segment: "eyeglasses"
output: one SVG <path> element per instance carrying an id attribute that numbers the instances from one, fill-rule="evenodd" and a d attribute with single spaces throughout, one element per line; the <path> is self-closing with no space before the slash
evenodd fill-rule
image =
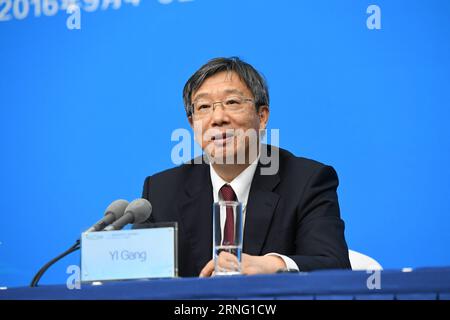
<path id="1" fill-rule="evenodd" d="M 224 110 L 225 111 L 231 113 L 238 113 L 244 110 L 246 102 L 254 102 L 254 99 L 237 96 L 229 96 L 223 100 L 214 102 L 209 100 L 201 99 L 197 100 L 192 103 L 190 113 L 195 115 L 199 117 L 203 117 L 211 115 L 215 109 L 216 104 L 221 104 Z"/>

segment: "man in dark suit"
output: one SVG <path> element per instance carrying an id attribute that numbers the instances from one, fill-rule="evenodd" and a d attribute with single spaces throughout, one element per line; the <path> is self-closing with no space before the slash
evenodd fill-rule
<path id="1" fill-rule="evenodd" d="M 204 151 L 208 164 L 197 160 L 146 178 L 142 197 L 152 202 L 153 212 L 149 222 L 134 226 L 143 229 L 153 222 L 177 221 L 179 226 L 179 276 L 209 276 L 213 274 L 214 264 L 212 257 L 212 203 L 219 200 L 226 200 L 225 194 L 242 203 L 244 220 L 242 268 L 244 274 L 272 273 L 282 270 L 308 271 L 318 269 L 351 268 L 344 233 L 344 223 L 341 219 L 336 191 L 338 184 L 338 178 L 333 168 L 311 160 L 297 157 L 285 150 L 261 144 L 260 135 L 266 127 L 269 116 L 269 96 L 264 78 L 250 65 L 237 58 L 215 58 L 199 69 L 186 83 L 183 94 L 187 116 L 197 141 Z M 216 262 L 225 269 L 235 263 L 235 256 L 223 251 Z M 276 170 L 268 170 L 268 164 L 262 153 L 270 158 Z M 257 133 L 254 140 L 247 133 L 253 130 Z"/>

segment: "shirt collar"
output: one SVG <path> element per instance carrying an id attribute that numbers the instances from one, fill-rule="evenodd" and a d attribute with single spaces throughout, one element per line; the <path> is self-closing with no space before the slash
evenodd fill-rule
<path id="1" fill-rule="evenodd" d="M 257 158 L 243 171 L 229 183 L 228 183 L 221 178 L 213 168 L 212 164 L 210 164 L 210 172 L 213 189 L 214 200 L 216 203 L 219 199 L 219 190 L 223 185 L 228 184 L 232 187 L 237 197 L 238 201 L 245 205 L 247 202 L 251 184 L 256 170 L 259 159 L 259 154 Z"/>

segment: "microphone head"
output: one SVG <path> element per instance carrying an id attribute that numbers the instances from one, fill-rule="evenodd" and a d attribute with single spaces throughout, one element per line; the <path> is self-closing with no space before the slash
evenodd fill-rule
<path id="1" fill-rule="evenodd" d="M 124 215 L 126 209 L 129 204 L 128 200 L 118 199 L 120 200 L 116 200 L 109 205 L 106 209 L 104 214 L 105 216 L 108 214 L 113 214 L 114 218 L 114 222 L 120 218 Z"/>
<path id="2" fill-rule="evenodd" d="M 148 200 L 141 198 L 132 201 L 127 207 L 125 211 L 125 214 L 129 213 L 133 216 L 134 220 L 133 219 L 132 223 L 141 223 L 145 221 L 150 217 L 152 210 L 152 206 Z"/>

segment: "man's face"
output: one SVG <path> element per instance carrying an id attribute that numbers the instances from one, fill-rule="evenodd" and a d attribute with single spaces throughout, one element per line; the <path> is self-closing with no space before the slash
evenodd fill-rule
<path id="1" fill-rule="evenodd" d="M 191 101 L 198 106 L 209 105 L 213 105 L 209 113 L 201 114 L 195 107 L 193 115 L 188 119 L 194 131 L 196 140 L 204 151 L 208 154 L 211 160 L 221 163 L 230 163 L 230 159 L 236 163 L 238 154 L 245 154 L 245 162 L 255 160 L 253 159 L 248 159 L 249 145 L 252 144 L 252 148 L 257 148 L 259 141 L 259 129 L 265 129 L 268 118 L 269 111 L 267 106 L 261 106 L 257 113 L 254 102 L 254 97 L 246 85 L 235 72 L 222 71 L 206 79 L 200 87 L 196 91 L 192 93 Z M 234 107 L 228 107 L 224 104 L 216 103 L 220 101 L 230 101 L 234 104 L 239 98 L 252 100 L 243 100 L 240 110 L 234 110 Z M 255 133 L 255 139 L 249 138 L 251 132 Z"/>

